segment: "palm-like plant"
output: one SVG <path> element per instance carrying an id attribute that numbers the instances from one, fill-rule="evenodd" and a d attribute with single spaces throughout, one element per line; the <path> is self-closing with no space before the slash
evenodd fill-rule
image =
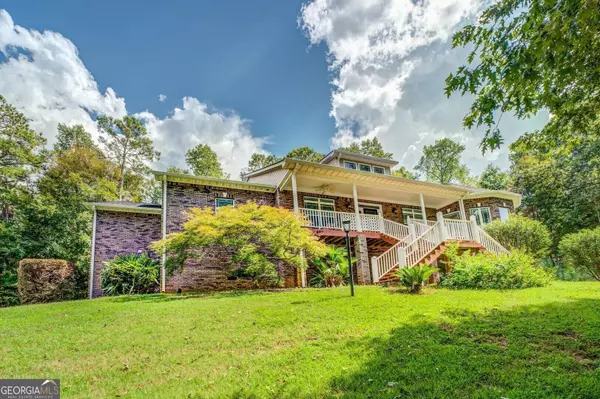
<path id="1" fill-rule="evenodd" d="M 316 259 L 314 263 L 317 268 L 317 273 L 311 278 L 310 282 L 311 286 L 320 287 L 328 287 L 343 286 L 349 278 L 349 265 L 345 248 L 333 246 L 329 246 L 328 251 L 325 257 L 320 259 Z M 355 262 L 353 258 L 351 262 Z"/>
<path id="2" fill-rule="evenodd" d="M 419 293 L 421 290 L 424 283 L 429 279 L 432 274 L 439 269 L 429 266 L 425 265 L 420 266 L 416 266 L 409 268 L 403 268 L 398 270 L 397 275 L 399 278 L 402 285 L 408 288 L 411 293 Z"/>

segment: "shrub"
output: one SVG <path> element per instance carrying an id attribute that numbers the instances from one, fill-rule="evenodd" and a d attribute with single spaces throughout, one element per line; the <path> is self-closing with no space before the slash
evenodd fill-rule
<path id="1" fill-rule="evenodd" d="M 472 254 L 468 252 L 461 255 L 453 256 L 451 260 L 453 264 L 452 269 L 441 282 L 441 286 L 457 289 L 517 289 L 547 286 L 552 280 L 552 275 L 542 268 L 537 266 L 537 261 L 530 255 L 517 251 L 507 254 Z"/>
<path id="2" fill-rule="evenodd" d="M 424 265 L 419 266 L 415 266 L 410 268 L 405 268 L 399 269 L 397 273 L 396 273 L 399 278 L 402 285 L 408 288 L 411 293 L 420 293 L 422 288 L 425 283 L 438 269 L 430 266 Z"/>
<path id="3" fill-rule="evenodd" d="M 346 249 L 342 247 L 330 246 L 326 256 L 322 258 L 315 259 L 315 265 L 317 269 L 317 273 L 310 279 L 310 285 L 316 287 L 328 287 L 343 286 L 349 279 L 349 267 L 347 258 Z"/>
<path id="4" fill-rule="evenodd" d="M 109 295 L 140 294 L 159 292 L 159 280 L 160 266 L 158 262 L 150 257 L 145 253 L 142 254 L 133 254 L 116 256 L 113 260 L 106 262 L 102 272 L 101 281 L 104 294 Z"/>
<path id="5" fill-rule="evenodd" d="M 21 304 L 42 303 L 63 300 L 69 298 L 72 288 L 72 282 L 71 278 L 73 271 L 72 265 L 66 261 L 54 259 L 24 259 L 19 262 L 18 273 L 18 291 Z"/>
<path id="6" fill-rule="evenodd" d="M 5 307 L 18 305 L 20 302 L 18 294 L 17 274 L 6 271 L 0 274 L 0 307 Z"/>
<path id="7" fill-rule="evenodd" d="M 511 249 L 515 249 L 530 255 L 537 259 L 541 259 L 548 256 L 552 242 L 550 234 L 546 226 L 538 221 L 521 216 L 515 215 L 511 215 L 506 221 L 496 220 L 484 227 L 485 231 L 505 247 Z"/>
<path id="8" fill-rule="evenodd" d="M 559 245 L 559 251 L 563 260 L 568 267 L 578 270 L 584 271 L 597 280 L 600 280 L 600 227 L 592 230 L 588 229 L 584 229 L 577 233 L 569 234 L 563 237 Z"/>

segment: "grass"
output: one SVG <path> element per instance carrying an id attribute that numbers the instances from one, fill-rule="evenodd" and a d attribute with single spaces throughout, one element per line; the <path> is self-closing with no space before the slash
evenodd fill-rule
<path id="1" fill-rule="evenodd" d="M 0 377 L 5 378 L 61 378 L 63 397 L 200 397 L 323 397 L 526 398 L 597 398 L 600 387 L 600 284 L 591 282 L 559 283 L 549 287 L 514 291 L 472 291 L 428 290 L 424 295 L 413 296 L 378 287 L 356 287 L 357 297 L 349 298 L 347 289 L 298 290 L 274 293 L 228 293 L 182 299 L 161 295 L 122 297 L 0 309 Z"/>

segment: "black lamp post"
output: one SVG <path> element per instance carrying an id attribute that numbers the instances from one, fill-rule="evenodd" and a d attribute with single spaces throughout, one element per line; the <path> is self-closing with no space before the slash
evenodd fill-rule
<path id="1" fill-rule="evenodd" d="M 344 233 L 345 231 L 346 243 L 347 255 L 349 267 L 350 281 L 351 292 L 351 296 L 354 296 L 354 289 L 353 272 L 351 255 L 349 235 L 350 227 L 350 220 L 346 220 L 342 222 Z"/>

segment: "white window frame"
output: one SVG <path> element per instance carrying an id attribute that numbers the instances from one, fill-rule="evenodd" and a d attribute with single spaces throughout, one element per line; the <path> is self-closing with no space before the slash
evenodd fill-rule
<path id="1" fill-rule="evenodd" d="M 216 198 L 215 199 L 215 208 L 216 210 L 222 207 L 226 206 L 230 206 L 235 207 L 235 199 L 231 198 L 222 197 L 218 197 Z M 220 205 L 219 207 L 218 202 L 220 200 L 224 200 L 231 201 L 231 204 L 225 205 Z"/>
<path id="2" fill-rule="evenodd" d="M 407 218 L 417 219 L 418 220 L 423 220 L 422 210 L 421 209 L 409 208 L 402 208 L 402 212 L 403 222 L 408 225 L 409 220 L 411 220 Z"/>
<path id="3" fill-rule="evenodd" d="M 362 208 L 366 208 L 364 207 L 371 208 L 378 208 L 378 214 L 381 218 L 383 215 L 382 206 L 381 204 L 369 203 L 363 203 L 359 202 L 358 204 L 359 208 L 359 213 L 364 214 L 362 210 Z"/>
<path id="4" fill-rule="evenodd" d="M 372 172 L 372 168 L 371 165 L 367 164 L 359 163 L 359 169 L 357 170 L 364 172 Z M 363 167 L 367 167 L 368 169 L 369 170 L 364 170 L 360 169 Z"/>
<path id="5" fill-rule="evenodd" d="M 373 173 L 382 174 L 387 174 L 384 172 L 386 172 L 384 167 L 377 166 L 373 166 Z M 382 171 L 380 172 L 376 171 L 378 170 Z"/>
<path id="6" fill-rule="evenodd" d="M 333 211 L 331 212 L 335 212 L 335 200 L 328 198 L 324 198 L 308 196 L 304 196 L 303 199 L 304 207 L 308 209 L 306 206 L 307 202 L 312 203 L 317 205 L 317 210 L 322 211 L 324 210 L 322 208 L 321 210 L 321 205 L 330 205 L 333 207 Z M 330 210 L 326 210 L 324 211 L 328 211 Z"/>
<path id="7" fill-rule="evenodd" d="M 474 215 L 475 215 L 477 224 L 482 226 L 487 224 L 492 221 L 492 216 L 491 209 L 488 207 L 475 207 L 469 209 L 469 216 Z M 489 216 L 489 222 L 485 222 L 483 217 L 482 210 L 487 209 Z M 480 213 L 478 214 L 474 214 L 477 213 L 472 211 L 476 211 Z"/>
<path id="8" fill-rule="evenodd" d="M 498 207 L 498 209 L 500 220 L 505 221 L 507 221 L 510 216 L 510 209 L 506 207 Z M 502 210 L 505 210 L 506 212 L 506 216 L 504 219 L 503 216 Z"/>
<path id="9" fill-rule="evenodd" d="M 460 211 L 453 211 L 455 212 L 450 212 L 443 215 L 443 216 L 445 219 L 454 220 L 459 220 L 461 219 L 460 215 Z M 449 217 L 450 215 L 455 216 L 459 216 L 455 218 L 453 217 L 451 218 Z"/>
<path id="10" fill-rule="evenodd" d="M 358 168 L 357 164 L 356 162 L 348 161 L 343 161 L 343 167 L 349 169 L 353 170 L 357 170 Z M 354 165 L 354 168 L 351 168 L 346 166 L 347 164 L 350 165 Z"/>

